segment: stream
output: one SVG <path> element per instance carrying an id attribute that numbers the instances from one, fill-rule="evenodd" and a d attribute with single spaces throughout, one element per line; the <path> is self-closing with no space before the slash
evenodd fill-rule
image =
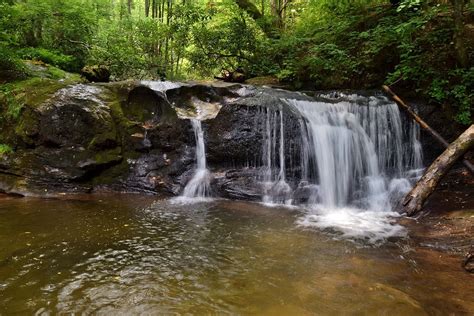
<path id="1" fill-rule="evenodd" d="M 461 270 L 457 261 L 430 249 L 418 250 L 408 237 L 390 237 L 383 243 L 375 244 L 368 239 L 349 239 L 332 229 L 312 229 L 298 223 L 305 214 L 301 208 L 276 206 L 269 207 L 259 203 L 215 199 L 206 203 L 181 204 L 157 197 L 121 194 L 64 196 L 58 199 L 46 199 L 1 197 L 0 214 L 0 315 L 25 314 L 45 315 L 61 313 L 102 314 L 256 314 L 260 315 L 355 314 L 425 315 L 430 314 L 468 314 L 474 310 L 472 277 Z"/>

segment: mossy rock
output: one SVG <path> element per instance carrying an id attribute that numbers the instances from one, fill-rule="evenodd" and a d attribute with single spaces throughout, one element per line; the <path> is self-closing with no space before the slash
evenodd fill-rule
<path id="1" fill-rule="evenodd" d="M 79 74 L 70 73 L 63 70 L 54 66 L 47 64 L 41 61 L 33 60 L 26 60 L 24 62 L 27 69 L 31 77 L 44 78 L 49 79 L 60 80 L 66 83 L 74 83 L 82 81 Z"/>
<path id="2" fill-rule="evenodd" d="M 90 65 L 92 66 L 87 66 L 83 67 L 81 71 L 81 75 L 91 82 L 109 82 L 110 76 L 111 75 L 109 70 L 107 66 L 101 65 Z"/>

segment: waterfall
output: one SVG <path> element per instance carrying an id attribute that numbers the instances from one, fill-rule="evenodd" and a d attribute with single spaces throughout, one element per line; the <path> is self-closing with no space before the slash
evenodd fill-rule
<path id="1" fill-rule="evenodd" d="M 185 198 L 204 198 L 210 196 L 210 173 L 206 165 L 206 155 L 205 150 L 204 135 L 201 124 L 201 121 L 196 119 L 191 119 L 193 130 L 195 135 L 196 145 L 196 169 L 194 174 L 190 181 L 186 185 L 181 196 Z"/>
<path id="2" fill-rule="evenodd" d="M 330 97 L 323 101 L 307 101 L 288 99 L 283 101 L 293 113 L 298 113 L 300 118 L 296 127 L 297 132 L 285 131 L 283 110 L 266 110 L 263 132 L 263 175 L 264 202 L 289 204 L 295 202 L 310 209 L 309 213 L 300 220 L 300 224 L 325 228 L 337 228 L 347 235 L 356 235 L 371 232 L 377 236 L 390 236 L 401 232 L 401 227 L 393 225 L 389 216 L 393 216 L 392 207 L 411 188 L 412 184 L 420 175 L 422 168 L 421 146 L 419 142 L 419 128 L 413 123 L 403 121 L 397 105 L 382 97 L 366 97 L 351 95 L 342 97 Z M 298 170 L 296 178 L 287 183 L 285 160 L 298 161 Z M 300 151 L 294 152 L 285 148 L 285 136 L 297 139 Z M 294 197 L 303 193 L 307 196 L 304 202 L 297 201 Z"/>

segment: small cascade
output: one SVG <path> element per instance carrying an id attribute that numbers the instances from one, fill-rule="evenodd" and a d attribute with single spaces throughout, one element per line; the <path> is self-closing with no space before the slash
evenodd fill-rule
<path id="1" fill-rule="evenodd" d="M 286 181 L 285 156 L 284 127 L 283 111 L 271 111 L 267 108 L 265 112 L 265 129 L 263 145 L 263 156 L 264 174 L 263 178 L 264 188 L 264 195 L 263 202 L 271 204 L 278 203 L 291 204 L 291 188 Z M 278 173 L 274 172 L 278 167 Z M 278 155 L 278 165 L 276 158 Z M 277 139 L 278 141 L 278 151 L 277 148 Z"/>
<path id="2" fill-rule="evenodd" d="M 182 194 L 181 197 L 188 198 L 204 198 L 210 196 L 210 184 L 211 176 L 206 164 L 206 155 L 205 150 L 204 135 L 201 124 L 201 121 L 196 119 L 191 119 L 193 130 L 195 135 L 196 145 L 196 169 L 194 174 L 190 181 L 186 185 Z"/>
<path id="3" fill-rule="evenodd" d="M 410 189 L 422 170 L 422 154 L 419 138 L 419 129 L 413 122 L 403 121 L 397 105 L 382 97 L 344 96 L 326 97 L 326 101 L 308 101 L 289 99 L 282 99 L 292 113 L 297 113 L 300 117 L 296 130 L 286 131 L 283 110 L 264 109 L 264 118 L 262 158 L 263 173 L 262 182 L 264 193 L 263 203 L 290 204 L 294 203 L 306 205 L 310 212 L 299 221 L 303 226 L 317 226 L 323 228 L 336 228 L 351 237 L 368 233 L 373 234 L 370 238 L 393 236 L 401 233 L 402 228 L 392 224 L 391 216 L 396 216 L 391 207 Z M 290 142 L 298 144 L 299 150 L 285 143 L 285 136 Z M 285 160 L 291 162 L 288 170 Z"/>

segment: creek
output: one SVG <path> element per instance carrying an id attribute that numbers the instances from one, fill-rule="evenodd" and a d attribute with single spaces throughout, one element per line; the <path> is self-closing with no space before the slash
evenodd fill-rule
<path id="1" fill-rule="evenodd" d="M 474 309 L 471 293 L 474 289 L 472 279 L 461 270 L 452 258 L 440 260 L 439 253 L 429 250 L 419 251 L 406 239 L 394 238 L 375 248 L 371 243 L 335 238 L 330 232 L 308 229 L 294 224 L 303 213 L 296 209 L 263 206 L 259 203 L 219 200 L 204 203 L 178 204 L 155 197 L 136 195 L 102 195 L 98 194 L 57 199 L 2 198 L 0 205 L 0 309 L 1 315 L 64 313 L 107 314 L 248 314 L 271 315 L 332 314 L 354 313 L 403 315 L 454 314 L 468 313 Z"/>

